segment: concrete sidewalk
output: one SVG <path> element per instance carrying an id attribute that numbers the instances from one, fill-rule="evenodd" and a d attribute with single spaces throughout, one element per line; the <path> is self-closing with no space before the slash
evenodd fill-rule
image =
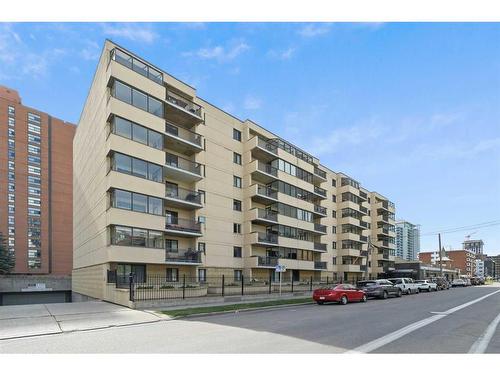
<path id="1" fill-rule="evenodd" d="M 77 331 L 154 322 L 167 319 L 150 312 L 135 310 L 101 301 L 85 302 L 7 306 L 0 306 L 0 340 L 5 339 Z"/>

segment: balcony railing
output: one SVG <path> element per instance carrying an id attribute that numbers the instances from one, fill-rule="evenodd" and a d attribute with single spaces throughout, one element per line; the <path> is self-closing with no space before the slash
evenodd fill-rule
<path id="1" fill-rule="evenodd" d="M 317 269 L 326 270 L 327 268 L 327 262 L 321 261 L 315 261 L 314 264 L 314 268 Z"/>
<path id="2" fill-rule="evenodd" d="M 185 98 L 170 91 L 168 91 L 166 97 L 167 102 L 168 102 L 182 108 L 187 111 L 199 117 L 201 117 L 201 106 L 200 106 Z"/>
<path id="3" fill-rule="evenodd" d="M 166 229 L 174 230 L 179 231 L 191 232 L 200 233 L 201 231 L 201 224 L 195 220 L 172 217 L 167 216 L 166 221 Z"/>
<path id="4" fill-rule="evenodd" d="M 182 188 L 176 187 L 172 187 L 166 186 L 166 197 L 184 201 L 190 203 L 201 204 L 201 194 L 198 192 Z"/>
<path id="5" fill-rule="evenodd" d="M 323 243 L 314 242 L 314 249 L 317 250 L 322 251 L 326 251 L 327 249 L 327 245 Z"/>
<path id="6" fill-rule="evenodd" d="M 258 259 L 258 266 L 268 266 L 275 267 L 278 263 L 278 257 L 265 257 L 259 256 Z"/>
<path id="7" fill-rule="evenodd" d="M 327 209 L 324 207 L 318 205 L 314 205 L 314 212 L 324 215 L 328 214 L 327 213 Z"/>
<path id="8" fill-rule="evenodd" d="M 365 265 L 360 265 L 360 270 L 362 271 L 366 271 L 367 270 L 367 266 Z"/>
<path id="9" fill-rule="evenodd" d="M 364 236 L 360 235 L 360 241 L 362 242 L 366 242 L 368 241 L 368 237 L 366 236 Z"/>
<path id="10" fill-rule="evenodd" d="M 269 174 L 275 177 L 277 177 L 278 173 L 278 169 L 274 167 L 269 164 L 264 163 L 259 161 L 258 164 L 258 170 L 259 170 L 267 174 Z"/>
<path id="11" fill-rule="evenodd" d="M 326 190 L 321 188 L 317 186 L 314 186 L 314 192 L 324 197 L 326 197 L 327 193 Z"/>
<path id="12" fill-rule="evenodd" d="M 367 257 L 368 255 L 368 251 L 361 251 L 360 254 L 362 257 Z"/>
<path id="13" fill-rule="evenodd" d="M 316 167 L 314 169 L 314 174 L 323 178 L 324 179 L 326 179 L 326 172 Z"/>
<path id="14" fill-rule="evenodd" d="M 260 195 L 266 196 L 273 199 L 277 199 L 277 191 L 268 186 L 262 185 L 259 184 L 257 187 L 257 193 Z"/>
<path id="15" fill-rule="evenodd" d="M 368 209 L 366 207 L 360 206 L 360 211 L 366 214 L 367 212 L 368 214 Z"/>
<path id="16" fill-rule="evenodd" d="M 186 141 L 197 145 L 202 148 L 202 136 L 196 133 L 180 127 L 178 127 L 169 123 L 166 123 L 166 133 L 177 137 L 182 139 Z"/>
<path id="17" fill-rule="evenodd" d="M 201 252 L 197 251 L 193 249 L 170 249 L 166 248 L 166 261 L 169 262 L 197 263 L 201 263 Z"/>
<path id="18" fill-rule="evenodd" d="M 173 154 L 166 152 L 166 165 L 179 169 L 199 175 L 201 175 L 201 164 L 185 159 Z"/>
<path id="19" fill-rule="evenodd" d="M 320 232 L 321 232 L 326 234 L 327 230 L 327 227 L 324 225 L 318 223 L 314 223 L 314 230 Z"/>
<path id="20" fill-rule="evenodd" d="M 272 233 L 270 233 L 258 232 L 258 241 L 261 242 L 277 244 L 278 242 L 278 237 L 276 234 Z"/>
<path id="21" fill-rule="evenodd" d="M 277 145 L 269 142 L 259 137 L 258 138 L 258 146 L 272 153 L 277 155 Z"/>
<path id="22" fill-rule="evenodd" d="M 278 220 L 278 216 L 277 212 L 259 208 L 257 208 L 257 216 L 258 218 L 276 222 Z"/>

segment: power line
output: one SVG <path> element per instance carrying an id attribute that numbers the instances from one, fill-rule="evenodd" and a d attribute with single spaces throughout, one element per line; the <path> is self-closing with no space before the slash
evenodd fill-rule
<path id="1" fill-rule="evenodd" d="M 442 231 L 437 231 L 429 232 L 421 234 L 421 236 L 425 236 L 436 235 L 440 233 L 443 234 L 448 233 L 452 233 L 477 229 L 490 227 L 500 225 L 500 220 L 497 220 L 493 221 L 487 222 L 465 226 L 446 229 L 440 230 Z"/>

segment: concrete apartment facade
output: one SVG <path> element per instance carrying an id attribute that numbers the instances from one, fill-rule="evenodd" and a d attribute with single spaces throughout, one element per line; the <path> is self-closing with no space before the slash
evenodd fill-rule
<path id="1" fill-rule="evenodd" d="M 398 220 L 395 225 L 396 229 L 396 256 L 403 259 L 410 261 L 418 259 L 418 254 L 420 251 L 420 226 L 411 223 L 403 220 Z"/>
<path id="2" fill-rule="evenodd" d="M 463 243 L 463 249 L 472 251 L 473 252 L 477 255 L 483 255 L 484 243 L 482 240 L 472 240 L 468 239 L 470 240 L 465 240 Z"/>
<path id="3" fill-rule="evenodd" d="M 327 276 L 352 280 L 380 274 L 394 266 L 394 204 L 378 193 L 368 191 L 347 175 L 335 172 L 320 164 L 319 160 L 249 120 L 240 120 L 198 97 L 195 89 L 110 41 L 106 40 L 74 139 L 74 219 L 73 223 L 74 243 L 73 290 L 75 294 L 123 303 L 124 295 L 105 282 L 107 271 L 112 270 L 125 277 L 130 271 L 142 279 L 155 275 L 176 279 L 183 275 L 200 280 L 223 275 L 227 278 L 274 279 L 276 265 L 286 265 L 284 280 L 299 280 Z"/>
<path id="4" fill-rule="evenodd" d="M 476 275 L 476 255 L 473 251 L 467 250 L 447 250 L 443 256 L 443 267 L 455 269 L 456 268 L 460 269 L 461 275 L 472 277 Z M 419 255 L 419 260 L 425 263 L 439 264 L 439 252 L 420 252 Z"/>
<path id="5" fill-rule="evenodd" d="M 8 250 L 15 256 L 15 266 L 10 275 L 2 277 L 0 281 L 0 296 L 4 296 L 4 303 L 11 299 L 19 299 L 17 293 L 38 284 L 38 292 L 46 289 L 57 290 L 59 285 L 62 289 L 69 290 L 72 267 L 72 200 L 72 143 L 75 130 L 75 126 L 36 109 L 24 106 L 17 91 L 0 85 L 0 232 L 6 237 Z"/>

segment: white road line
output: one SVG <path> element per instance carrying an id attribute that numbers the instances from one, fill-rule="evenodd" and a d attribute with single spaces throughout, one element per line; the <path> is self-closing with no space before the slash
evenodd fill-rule
<path id="1" fill-rule="evenodd" d="M 469 353 L 484 353 L 486 350 L 495 332 L 497 327 L 500 322 L 500 313 L 489 325 L 483 333 L 475 342 L 470 348 Z"/>
<path id="2" fill-rule="evenodd" d="M 455 307 L 448 310 L 439 315 L 434 315 L 428 318 L 418 321 L 398 330 L 355 348 L 346 352 L 347 354 L 356 353 L 368 353 L 388 344 L 418 329 L 426 326 L 451 314 L 478 302 L 495 294 L 500 292 L 500 289 L 484 296 Z"/>

